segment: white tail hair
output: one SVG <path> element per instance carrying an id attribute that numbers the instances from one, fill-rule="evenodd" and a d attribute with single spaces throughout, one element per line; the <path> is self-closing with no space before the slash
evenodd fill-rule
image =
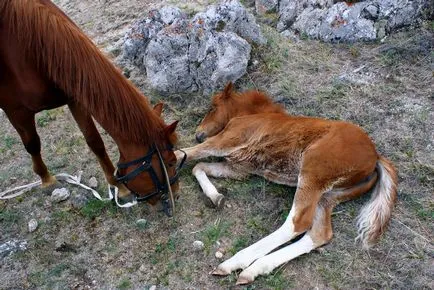
<path id="1" fill-rule="evenodd" d="M 361 241 L 364 248 L 369 248 L 376 242 L 383 232 L 391 216 L 391 213 L 395 203 L 397 195 L 397 173 L 392 163 L 381 155 L 377 163 L 377 171 L 379 176 L 371 197 L 367 204 L 363 207 L 357 219 L 358 235 L 356 239 Z"/>

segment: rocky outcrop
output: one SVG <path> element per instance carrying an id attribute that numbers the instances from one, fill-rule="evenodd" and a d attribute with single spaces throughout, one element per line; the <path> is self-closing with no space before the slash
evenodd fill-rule
<path id="1" fill-rule="evenodd" d="M 161 93 L 180 93 L 200 91 L 208 93 L 220 88 L 229 81 L 235 81 L 245 73 L 250 56 L 251 43 L 264 44 L 265 40 L 253 16 L 237 1 L 226 1 L 222 4 L 217 6 L 211 6 L 205 11 L 197 14 L 190 19 L 179 9 L 175 7 L 165 7 L 159 10 L 150 11 L 147 17 L 133 24 L 131 28 L 124 38 L 123 56 L 145 71 L 151 85 Z"/>
<path id="2" fill-rule="evenodd" d="M 311 0 L 280 0 L 277 9 L 279 18 L 277 29 L 287 35 L 291 35 L 296 34 L 326 41 L 339 41 L 350 42 L 362 40 L 369 41 L 379 39 L 400 28 L 416 24 L 420 21 L 420 17 L 429 0 L 379 0 L 355 1 Z M 263 7 L 262 3 L 269 1 L 263 0 L 256 0 L 256 7 Z M 266 13 L 265 9 L 256 9 L 257 13 Z"/>

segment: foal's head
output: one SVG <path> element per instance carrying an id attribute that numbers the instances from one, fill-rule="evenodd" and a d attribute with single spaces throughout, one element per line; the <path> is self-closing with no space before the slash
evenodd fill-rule
<path id="1" fill-rule="evenodd" d="M 196 131 L 196 138 L 198 142 L 203 142 L 207 137 L 211 137 L 222 131 L 230 120 L 235 117 L 246 115 L 262 113 L 277 113 L 284 112 L 284 110 L 280 105 L 274 104 L 272 100 L 264 93 L 254 90 L 248 91 L 241 93 L 234 91 L 232 83 L 230 81 L 222 92 L 215 94 L 212 100 L 211 108 L 198 127 Z"/>

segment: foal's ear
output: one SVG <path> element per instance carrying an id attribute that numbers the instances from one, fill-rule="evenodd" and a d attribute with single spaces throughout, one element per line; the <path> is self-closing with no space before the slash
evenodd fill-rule
<path id="1" fill-rule="evenodd" d="M 155 105 L 154 105 L 153 109 L 154 113 L 158 116 L 162 116 L 161 115 L 163 109 L 164 103 L 160 102 L 158 103 Z"/>
<path id="2" fill-rule="evenodd" d="M 170 135 L 174 133 L 176 129 L 177 125 L 179 121 L 174 121 L 173 123 L 165 127 L 165 131 L 166 135 Z"/>
<path id="3" fill-rule="evenodd" d="M 225 98 L 229 98 L 230 97 L 233 90 L 233 85 L 231 81 L 229 82 L 228 82 L 224 89 L 222 96 Z"/>

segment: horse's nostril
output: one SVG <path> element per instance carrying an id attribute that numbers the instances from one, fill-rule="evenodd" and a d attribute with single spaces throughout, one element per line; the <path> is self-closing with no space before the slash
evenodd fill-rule
<path id="1" fill-rule="evenodd" d="M 196 140 L 200 143 L 201 143 L 205 140 L 206 136 L 207 135 L 203 132 L 198 132 L 196 135 Z"/>

